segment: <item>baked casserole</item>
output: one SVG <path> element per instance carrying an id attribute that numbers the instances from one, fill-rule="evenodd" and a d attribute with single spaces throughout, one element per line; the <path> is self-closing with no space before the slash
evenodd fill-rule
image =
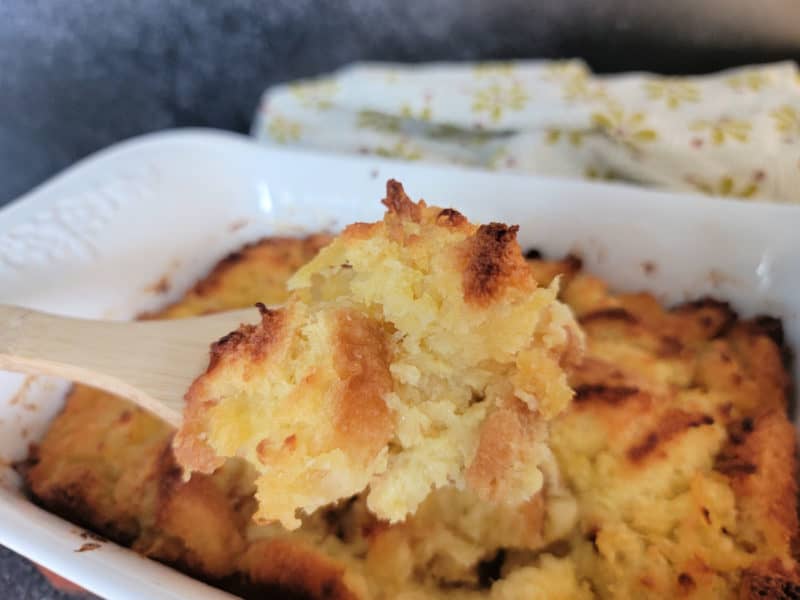
<path id="1" fill-rule="evenodd" d="M 543 489 L 521 506 L 490 503 L 471 490 L 439 487 L 405 520 L 390 525 L 368 511 L 364 492 L 302 516 L 298 529 L 254 522 L 256 473 L 248 463 L 232 457 L 211 474 L 194 473 L 185 481 L 172 450 L 173 429 L 127 401 L 77 385 L 24 470 L 33 498 L 46 508 L 141 553 L 244 597 L 332 599 L 456 599 L 799 598 L 800 577 L 794 551 L 797 533 L 795 431 L 787 416 L 789 385 L 780 322 L 766 317 L 741 320 L 726 303 L 705 299 L 666 309 L 650 293 L 612 293 L 603 281 L 583 271 L 579 259 L 546 260 L 531 252 L 526 263 L 539 285 L 547 287 L 559 276 L 559 298 L 572 308 L 586 335 L 584 360 L 569 367 L 569 382 L 576 394 L 571 406 L 551 423 Z M 176 318 L 262 303 L 279 305 L 287 300 L 286 281 L 331 240 L 324 234 L 300 239 L 268 237 L 225 258 L 175 304 L 148 318 Z"/>

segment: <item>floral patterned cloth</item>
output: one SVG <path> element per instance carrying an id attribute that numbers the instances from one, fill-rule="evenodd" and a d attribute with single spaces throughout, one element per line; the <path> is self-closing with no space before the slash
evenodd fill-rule
<path id="1" fill-rule="evenodd" d="M 419 66 L 388 64 L 358 64 L 326 77 L 276 87 L 265 92 L 252 132 L 264 142 L 336 151 L 573 177 L 618 179 L 677 190 L 692 190 L 714 195 L 800 203 L 800 74 L 795 64 L 787 62 L 758 67 L 746 67 L 701 77 L 666 77 L 640 73 L 595 77 L 582 61 L 519 61 L 470 64 L 434 64 Z"/>

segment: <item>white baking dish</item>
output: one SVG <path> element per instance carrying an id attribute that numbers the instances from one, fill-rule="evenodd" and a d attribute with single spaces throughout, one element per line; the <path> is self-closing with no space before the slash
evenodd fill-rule
<path id="1" fill-rule="evenodd" d="M 650 289 L 670 303 L 709 294 L 730 301 L 744 316 L 764 312 L 783 318 L 790 343 L 800 349 L 800 207 L 757 204 L 654 192 L 630 187 L 408 164 L 370 158 L 327 156 L 263 148 L 237 135 L 206 131 L 183 131 L 146 136 L 111 148 L 83 162 L 0 211 L 0 302 L 21 304 L 71 315 L 124 318 L 170 301 L 227 252 L 262 235 L 298 233 L 337 228 L 351 221 L 378 218 L 386 178 L 399 178 L 413 197 L 424 197 L 432 203 L 455 206 L 476 221 L 497 220 L 521 224 L 520 242 L 554 256 L 577 250 L 589 268 L 623 289 Z M 113 599 L 222 598 L 225 594 L 108 542 L 92 552 L 75 552 L 84 542 L 80 529 L 32 505 L 20 492 L 18 477 L 7 465 L 24 457 L 61 404 L 64 384 L 36 379 L 19 392 L 23 377 L 0 373 L 0 542 L 99 594 Z M 154 283 L 167 274 L 171 288 L 164 294 Z"/>

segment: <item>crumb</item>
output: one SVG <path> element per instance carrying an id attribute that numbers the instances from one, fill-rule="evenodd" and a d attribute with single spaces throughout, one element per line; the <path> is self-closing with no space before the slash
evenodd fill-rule
<path id="1" fill-rule="evenodd" d="M 108 542 L 108 539 L 100 535 L 93 532 L 86 530 L 80 531 L 80 537 L 85 540 L 91 540 L 102 543 Z"/>
<path id="2" fill-rule="evenodd" d="M 649 276 L 654 275 L 657 271 L 657 264 L 653 261 L 648 260 L 641 263 L 641 267 L 644 274 Z"/>
<path id="3" fill-rule="evenodd" d="M 163 275 L 154 283 L 146 287 L 145 290 L 147 292 L 159 295 L 165 294 L 169 292 L 171 285 L 168 275 Z"/>
<path id="4" fill-rule="evenodd" d="M 25 396 L 31 388 L 35 380 L 34 376 L 29 376 L 24 379 L 22 384 L 15 394 L 10 398 L 8 404 L 12 406 L 16 405 L 25 400 Z"/>
<path id="5" fill-rule="evenodd" d="M 249 220 L 245 219 L 240 219 L 229 224 L 228 229 L 229 233 L 233 233 L 245 227 L 249 224 Z"/>
<path id="6" fill-rule="evenodd" d="M 735 285 L 740 282 L 734 277 L 718 269 L 711 269 L 707 276 L 707 280 L 713 288 L 718 288 L 724 285 Z"/>

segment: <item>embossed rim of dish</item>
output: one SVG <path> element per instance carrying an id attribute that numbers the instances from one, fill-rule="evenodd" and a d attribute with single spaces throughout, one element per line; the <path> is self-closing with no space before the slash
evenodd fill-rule
<path id="1" fill-rule="evenodd" d="M 790 344 L 800 348 L 800 216 L 800 207 L 767 205 L 648 191 L 639 188 L 396 162 L 377 158 L 324 155 L 259 146 L 243 136 L 213 131 L 191 130 L 150 135 L 120 144 L 87 159 L 0 211 L 0 302 L 13 302 L 68 314 L 125 318 L 171 300 L 225 253 L 260 235 L 334 229 L 350 221 L 378 218 L 385 179 L 393 177 L 403 181 L 411 195 L 440 204 L 452 204 L 477 221 L 497 220 L 520 223 L 522 245 L 536 245 L 552 256 L 580 250 L 588 267 L 622 289 L 646 288 L 673 302 L 710 293 L 730 301 L 745 315 L 764 311 L 783 317 Z M 85 543 L 81 529 L 34 506 L 20 493 L 14 471 L 0 466 L 0 542 L 102 595 L 117 598 L 220 598 L 228 595 L 108 542 L 89 552 L 75 553 Z M 0 372 L 0 460 L 20 459 L 59 407 L 64 385 L 40 380 L 31 385 L 22 402 L 9 403 L 22 381 L 19 377 Z M 172 285 L 166 294 L 155 294 L 153 284 L 167 273 Z"/>

